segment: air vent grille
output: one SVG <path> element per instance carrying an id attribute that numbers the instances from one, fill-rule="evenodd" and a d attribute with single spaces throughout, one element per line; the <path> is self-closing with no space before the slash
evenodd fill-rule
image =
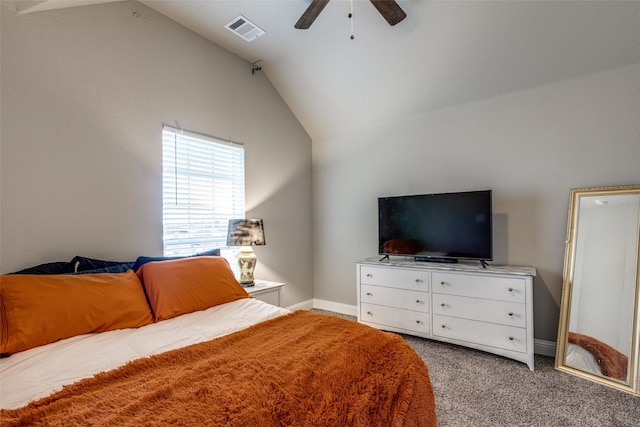
<path id="1" fill-rule="evenodd" d="M 240 14 L 238 17 L 232 20 L 232 21 L 225 25 L 225 28 L 242 38 L 248 42 L 250 42 L 261 36 L 265 34 L 265 31 L 260 28 L 245 17 Z"/>

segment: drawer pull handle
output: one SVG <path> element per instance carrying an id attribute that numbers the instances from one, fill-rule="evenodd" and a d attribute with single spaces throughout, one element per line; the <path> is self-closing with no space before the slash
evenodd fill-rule
<path id="1" fill-rule="evenodd" d="M 443 325 L 441 326 L 443 330 L 444 329 L 446 328 L 446 325 Z"/>
<path id="2" fill-rule="evenodd" d="M 513 292 L 514 290 L 514 289 L 510 287 L 509 289 L 508 287 L 508 291 L 510 292 Z"/>
<path id="3" fill-rule="evenodd" d="M 508 315 L 510 316 L 514 316 L 514 313 L 513 312 L 509 312 Z"/>
<path id="4" fill-rule="evenodd" d="M 370 292 L 367 292 L 366 295 L 368 296 L 372 296 L 374 295 Z"/>
<path id="5" fill-rule="evenodd" d="M 373 316 L 373 314 L 370 310 L 369 312 L 368 310 L 367 315 L 372 316 Z"/>
<path id="6" fill-rule="evenodd" d="M 373 275 L 369 273 L 368 274 L 367 272 L 366 277 L 371 278 L 373 277 Z"/>
<path id="7" fill-rule="evenodd" d="M 446 286 L 446 282 L 445 281 L 441 281 L 440 284 L 444 286 L 445 284 Z"/>
<path id="8" fill-rule="evenodd" d="M 509 337 L 509 340 L 512 341 L 515 339 L 513 337 Z"/>
<path id="9" fill-rule="evenodd" d="M 416 278 L 415 281 L 415 283 L 419 283 L 422 281 L 420 279 Z"/>
<path id="10" fill-rule="evenodd" d="M 422 322 L 420 320 L 416 320 L 416 323 L 419 324 Z"/>
<path id="11" fill-rule="evenodd" d="M 444 303 L 439 304 L 443 307 L 444 307 L 447 305 Z"/>
<path id="12" fill-rule="evenodd" d="M 417 305 L 418 304 L 422 303 L 422 301 L 418 299 L 416 301 Z"/>

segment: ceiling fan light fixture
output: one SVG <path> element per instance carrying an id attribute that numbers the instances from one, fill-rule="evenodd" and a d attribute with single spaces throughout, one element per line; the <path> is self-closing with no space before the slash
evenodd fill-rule
<path id="1" fill-rule="evenodd" d="M 406 18 L 406 14 L 395 0 L 369 0 L 388 23 L 389 25 L 394 26 Z M 297 29 L 308 29 L 322 11 L 329 1 L 330 0 L 312 0 L 310 4 L 294 26 Z M 350 5 L 352 10 L 352 1 Z"/>
<path id="2" fill-rule="evenodd" d="M 242 38 L 246 41 L 250 42 L 261 36 L 265 34 L 266 32 L 242 15 L 238 15 L 237 17 L 225 25 L 225 28 Z"/>

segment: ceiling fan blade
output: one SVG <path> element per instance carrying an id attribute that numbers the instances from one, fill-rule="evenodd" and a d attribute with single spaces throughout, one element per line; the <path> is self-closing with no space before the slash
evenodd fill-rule
<path id="1" fill-rule="evenodd" d="M 391 26 L 395 25 L 403 20 L 406 16 L 406 14 L 394 0 L 370 0 L 374 6 Z"/>
<path id="2" fill-rule="evenodd" d="M 295 28 L 300 29 L 308 29 L 318 16 L 330 0 L 312 0 L 311 4 L 307 8 L 295 25 Z"/>

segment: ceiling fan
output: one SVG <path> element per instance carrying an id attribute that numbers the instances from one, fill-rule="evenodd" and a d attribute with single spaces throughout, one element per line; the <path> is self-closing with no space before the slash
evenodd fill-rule
<path id="1" fill-rule="evenodd" d="M 406 17 L 406 13 L 402 10 L 395 0 L 369 0 L 391 26 L 395 25 L 400 22 Z M 318 16 L 330 0 L 312 0 L 311 3 L 295 25 L 295 28 L 300 29 L 308 29 Z"/>

